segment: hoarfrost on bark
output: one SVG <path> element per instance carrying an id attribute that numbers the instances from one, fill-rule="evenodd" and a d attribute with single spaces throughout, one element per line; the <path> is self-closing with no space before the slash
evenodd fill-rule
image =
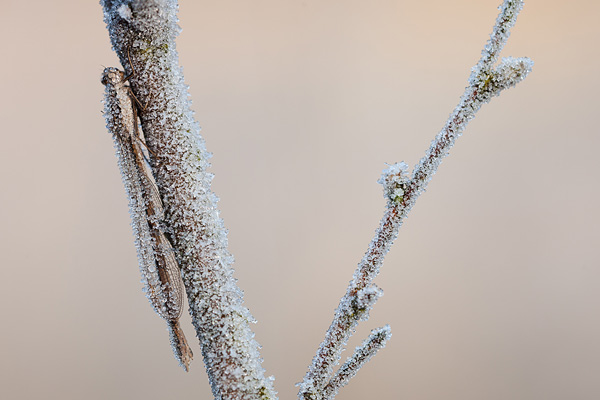
<path id="1" fill-rule="evenodd" d="M 232 269 L 233 258 L 227 249 L 226 230 L 217 208 L 218 199 L 210 189 L 212 174 L 207 172 L 210 156 L 199 133 L 200 129 L 194 118 L 175 47 L 175 38 L 180 30 L 177 24 L 177 2 L 173 0 L 103 0 L 104 17 L 113 46 L 128 74 L 134 72 L 130 79 L 130 86 L 135 96 L 144 107 L 139 116 L 150 153 L 157 155 L 150 160 L 161 198 L 165 204 L 164 221 L 165 230 L 172 239 L 176 257 L 181 269 L 193 323 L 198 337 L 214 397 L 218 399 L 276 399 L 272 379 L 265 377 L 258 345 L 250 328 L 253 318 L 243 303 L 243 293 L 236 285 Z"/>

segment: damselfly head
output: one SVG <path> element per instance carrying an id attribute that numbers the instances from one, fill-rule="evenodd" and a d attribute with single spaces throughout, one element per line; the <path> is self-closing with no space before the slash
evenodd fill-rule
<path id="1" fill-rule="evenodd" d="M 114 67 L 106 67 L 103 72 L 101 79 L 101 83 L 106 86 L 107 85 L 115 85 L 123 82 L 125 77 L 125 73 Z"/>

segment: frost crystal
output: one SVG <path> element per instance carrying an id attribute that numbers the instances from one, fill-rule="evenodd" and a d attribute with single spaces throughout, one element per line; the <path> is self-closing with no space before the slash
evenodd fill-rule
<path id="1" fill-rule="evenodd" d="M 128 5 L 124 4 L 121 4 L 117 9 L 117 11 L 120 17 L 129 22 L 132 18 L 132 12 Z"/>
<path id="2" fill-rule="evenodd" d="M 396 203 L 401 203 L 403 200 L 405 191 L 410 180 L 407 174 L 408 166 L 405 162 L 400 162 L 389 166 L 386 170 L 384 170 L 381 177 L 378 181 L 378 183 L 382 184 L 384 190 L 384 194 L 390 205 Z"/>
<path id="3" fill-rule="evenodd" d="M 533 61 L 528 58 L 517 58 L 507 57 L 502 59 L 498 66 L 490 76 L 490 80 L 492 96 L 498 96 L 502 90 L 503 90 L 513 87 L 527 76 L 531 72 L 533 65 Z"/>

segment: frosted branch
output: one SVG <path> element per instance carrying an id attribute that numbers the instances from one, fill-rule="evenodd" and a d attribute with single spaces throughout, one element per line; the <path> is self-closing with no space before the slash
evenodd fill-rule
<path id="1" fill-rule="evenodd" d="M 384 258 L 393 242 L 397 237 L 399 228 L 420 194 L 424 192 L 428 183 L 436 171 L 441 162 L 469 122 L 482 105 L 505 89 L 513 86 L 525 78 L 531 70 L 533 62 L 526 58 L 515 59 L 505 58 L 495 70 L 493 67 L 510 34 L 510 28 L 514 25 L 517 16 L 523 5 L 523 1 L 513 0 L 505 0 L 500 8 L 500 12 L 489 40 L 482 52 L 482 56 L 478 63 L 472 70 L 469 80 L 469 84 L 456 107 L 441 132 L 436 136 L 426 154 L 415 167 L 410 178 L 407 172 L 407 166 L 403 163 L 395 164 L 386 169 L 379 181 L 383 186 L 388 205 L 378 229 L 356 271 L 335 313 L 334 318 L 300 386 L 298 397 L 302 400 L 317 400 L 324 399 L 324 389 L 332 377 L 333 367 L 338 364 L 340 351 L 358 322 L 358 318 L 346 312 L 346 304 L 362 290 L 372 285 L 372 281 L 378 274 Z M 355 322 L 347 324 L 342 322 L 355 317 Z"/>
<path id="2" fill-rule="evenodd" d="M 227 249 L 227 233 L 217 207 L 218 198 L 210 190 L 211 174 L 207 172 L 210 155 L 207 151 L 192 112 L 175 45 L 175 39 L 180 30 L 177 24 L 177 2 L 173 0 L 101 0 L 104 14 L 113 47 L 127 73 L 133 73 L 129 81 L 131 89 L 143 107 L 140 117 L 145 139 L 150 151 L 150 162 L 164 207 L 164 232 L 172 243 L 184 282 L 189 304 L 189 310 L 199 341 L 214 397 L 218 399 L 276 399 L 272 378 L 265 378 L 258 345 L 250 328 L 253 318 L 243 304 L 243 293 L 236 285 L 232 269 L 233 258 Z M 177 332 L 171 330 L 171 341 L 177 341 Z"/>
<path id="3" fill-rule="evenodd" d="M 470 79 L 472 85 L 472 78 L 481 73 L 489 73 L 498 59 L 499 54 L 504 47 L 510 35 L 510 29 L 515 25 L 517 17 L 523 6 L 524 0 L 504 0 L 502 4 L 499 8 L 500 12 L 498 16 L 489 39 L 482 51 L 482 56 L 479 62 L 472 70 L 473 73 Z"/>
<path id="4" fill-rule="evenodd" d="M 344 386 L 349 382 L 351 378 L 355 376 L 359 369 L 371 359 L 381 348 L 385 347 L 386 342 L 391 338 L 391 330 L 388 324 L 384 327 L 373 330 L 368 338 L 364 340 L 360 346 L 356 347 L 355 351 L 339 369 L 323 390 L 323 399 L 330 400 L 336 396 L 340 388 Z"/>
<path id="5" fill-rule="evenodd" d="M 377 300 L 383 295 L 383 291 L 373 284 L 355 292 L 352 296 L 348 296 L 342 299 L 336 311 L 334 322 L 327 333 L 326 341 L 329 345 L 321 350 L 321 361 L 315 365 L 314 370 L 319 367 L 325 370 L 325 374 L 314 374 L 315 379 L 310 382 L 311 386 L 323 389 L 327 383 L 327 379 L 333 374 L 333 367 L 338 363 L 345 344 L 354 332 L 359 321 L 368 319 L 368 314 L 371 309 Z"/>

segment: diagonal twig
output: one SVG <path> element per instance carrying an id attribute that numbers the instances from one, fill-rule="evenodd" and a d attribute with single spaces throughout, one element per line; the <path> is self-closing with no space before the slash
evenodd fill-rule
<path id="1" fill-rule="evenodd" d="M 498 67 L 493 67 L 510 34 L 510 28 L 515 24 L 517 16 L 523 5 L 523 0 L 505 0 L 500 8 L 500 12 L 489 40 L 482 51 L 482 57 L 472 70 L 467 87 L 456 107 L 440 133 L 436 136 L 426 154 L 415 167 L 411 175 L 407 174 L 407 166 L 403 163 L 394 164 L 384 171 L 381 180 L 388 203 L 384 215 L 364 257 L 360 262 L 348 287 L 337 308 L 332 322 L 300 386 L 298 397 L 302 400 L 312 400 L 323 399 L 323 391 L 332 377 L 334 366 L 338 364 L 343 346 L 358 324 L 359 318 L 348 317 L 346 304 L 362 290 L 372 285 L 372 281 L 378 274 L 384 258 L 397 236 L 400 226 L 420 195 L 424 192 L 428 184 L 441 162 L 469 122 L 482 105 L 505 89 L 512 87 L 525 78 L 531 70 L 533 62 L 526 58 L 515 59 L 511 58 L 503 59 Z M 342 323 L 350 318 L 350 323 Z"/>

